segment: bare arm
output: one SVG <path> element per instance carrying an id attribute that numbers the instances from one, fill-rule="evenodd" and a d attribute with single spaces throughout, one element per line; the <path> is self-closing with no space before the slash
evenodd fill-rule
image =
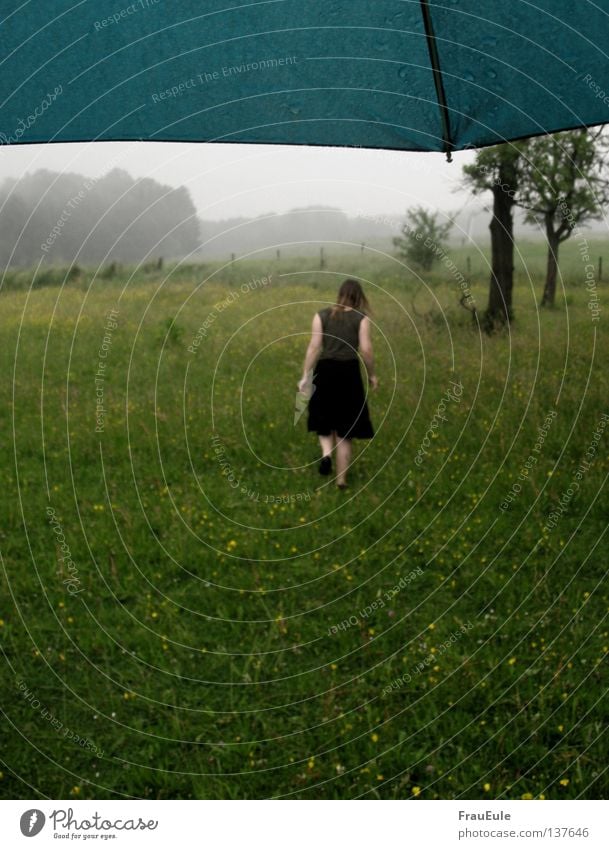
<path id="1" fill-rule="evenodd" d="M 365 365 L 369 381 L 373 389 L 378 388 L 378 379 L 375 374 L 374 361 L 370 331 L 370 319 L 365 315 L 361 321 L 359 327 L 359 350 Z"/>
<path id="2" fill-rule="evenodd" d="M 315 314 L 312 323 L 312 335 L 306 353 L 303 366 L 303 375 L 298 388 L 302 390 L 301 384 L 308 382 L 322 348 L 322 343 L 323 331 L 321 321 L 319 314 Z"/>

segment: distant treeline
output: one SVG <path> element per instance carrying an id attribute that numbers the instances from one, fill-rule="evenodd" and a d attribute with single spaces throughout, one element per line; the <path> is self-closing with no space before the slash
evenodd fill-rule
<path id="1" fill-rule="evenodd" d="M 199 241 L 199 225 L 194 205 L 187 189 L 164 186 L 152 179 L 134 180 L 126 171 L 116 168 L 101 178 L 89 178 L 73 173 L 58 174 L 47 170 L 41 170 L 20 179 L 7 179 L 0 187 L 0 266 L 5 267 L 36 266 L 41 259 L 46 263 L 66 265 L 75 262 L 88 265 L 111 262 L 137 263 L 151 257 L 182 258 L 197 248 Z"/>
<path id="2" fill-rule="evenodd" d="M 230 258 L 232 254 L 242 256 L 254 253 L 258 256 L 272 258 L 279 249 L 281 257 L 319 255 L 322 245 L 326 254 L 349 254 L 348 245 L 353 245 L 355 250 L 363 243 L 368 247 L 394 254 L 393 238 L 401 232 L 407 212 L 405 208 L 403 214 L 369 214 L 361 210 L 349 215 L 337 208 L 317 206 L 290 210 L 284 213 L 262 215 L 258 217 L 200 221 L 201 244 L 200 255 L 204 261 Z M 485 246 L 489 240 L 489 210 L 482 204 L 470 204 L 458 213 L 445 213 L 456 223 L 449 239 L 450 244 L 463 247 L 469 245 L 472 251 Z M 515 219 L 518 235 L 530 239 L 544 237 L 539 228 L 524 223 L 522 214 L 517 213 Z"/>
<path id="3" fill-rule="evenodd" d="M 320 245 L 325 245 L 327 250 L 341 253 L 345 252 L 344 244 L 375 244 L 391 250 L 391 237 L 399 232 L 400 216 L 369 215 L 361 212 L 350 217 L 338 208 L 318 206 L 301 209 L 294 209 L 285 213 L 264 215 L 253 218 L 235 218 L 222 221 L 200 220 L 201 242 L 200 256 L 204 259 L 228 258 L 233 253 L 242 256 L 256 251 L 260 255 L 273 256 L 280 249 L 282 255 L 298 255 L 319 254 Z"/>

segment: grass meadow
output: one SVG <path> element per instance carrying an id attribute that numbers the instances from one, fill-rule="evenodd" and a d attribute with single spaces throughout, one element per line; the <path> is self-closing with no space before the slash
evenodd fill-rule
<path id="1" fill-rule="evenodd" d="M 31 289 L 32 272 L 7 272 L 0 292 L 2 459 L 0 643 L 3 681 L 0 795 L 4 798 L 228 798 L 549 799 L 606 798 L 609 788 L 606 690 L 608 645 L 607 539 L 609 446 L 606 295 L 604 282 L 596 282 L 600 315 L 593 321 L 579 245 L 565 245 L 557 307 L 539 312 L 544 262 L 543 245 L 521 244 L 514 297 L 515 321 L 506 333 L 484 336 L 459 303 L 454 268 L 465 274 L 470 254 L 470 288 L 480 310 L 485 306 L 488 276 L 485 255 L 459 248 L 420 282 L 396 260 L 371 250 L 329 248 L 323 271 L 314 257 L 139 269 L 51 271 Z M 294 424 L 295 393 L 314 312 L 331 301 L 345 275 L 360 278 L 372 304 L 379 390 L 368 399 L 376 437 L 356 444 L 347 492 L 317 474 L 318 446 L 303 417 Z M 590 244 L 593 263 L 608 245 Z"/>

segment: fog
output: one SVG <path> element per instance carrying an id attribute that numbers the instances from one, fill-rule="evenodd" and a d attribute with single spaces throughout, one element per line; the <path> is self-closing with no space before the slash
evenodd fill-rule
<path id="1" fill-rule="evenodd" d="M 163 184 L 177 187 L 183 185 L 188 189 L 201 218 L 215 220 L 238 217 L 254 217 L 270 212 L 285 212 L 294 208 L 319 205 L 336 207 L 350 215 L 403 215 L 408 207 L 418 203 L 429 204 L 443 211 L 457 211 L 466 206 L 479 211 L 482 203 L 460 188 L 462 165 L 472 161 L 475 155 L 472 151 L 454 153 L 452 163 L 447 163 L 444 154 L 344 148 L 257 145 L 136 142 L 99 142 L 43 145 L 3 146 L 0 158 L 0 179 L 17 178 L 42 168 L 60 172 L 71 171 L 90 177 L 99 177 L 118 166 L 137 178 L 151 177 Z"/>

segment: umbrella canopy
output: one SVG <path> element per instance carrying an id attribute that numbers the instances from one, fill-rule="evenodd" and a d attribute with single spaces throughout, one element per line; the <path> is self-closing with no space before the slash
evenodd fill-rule
<path id="1" fill-rule="evenodd" d="M 88 0 L 0 0 L 0 140 L 3 144 L 107 140 L 271 143 L 446 151 L 475 147 L 547 132 L 609 122 L 609 0 L 441 0 L 266 0 L 243 3 L 226 0 L 115 0 L 101 3 Z"/>

